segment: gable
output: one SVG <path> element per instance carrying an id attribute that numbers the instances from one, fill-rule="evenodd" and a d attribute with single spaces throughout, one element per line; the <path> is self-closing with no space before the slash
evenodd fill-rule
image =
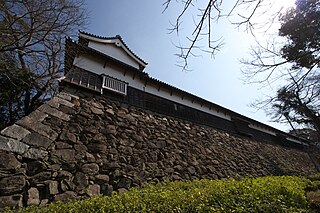
<path id="1" fill-rule="evenodd" d="M 108 43 L 104 43 L 93 41 L 89 41 L 88 47 L 89 47 L 100 52 L 104 54 L 112 57 L 133 67 L 137 69 L 139 69 L 140 66 L 138 62 L 126 52 L 121 41 L 119 39 L 115 39 L 113 40 L 109 40 L 109 42 Z"/>
<path id="2" fill-rule="evenodd" d="M 147 63 L 137 56 L 125 43 L 119 35 L 118 35 L 114 37 L 104 37 L 98 36 L 84 32 L 80 32 L 79 37 L 79 43 L 81 39 L 82 40 L 85 41 L 85 46 L 102 54 L 113 58 L 136 69 L 141 70 L 141 71 L 146 67 Z"/>

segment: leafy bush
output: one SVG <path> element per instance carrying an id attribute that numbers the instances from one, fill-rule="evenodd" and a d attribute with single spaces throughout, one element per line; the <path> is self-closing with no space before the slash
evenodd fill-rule
<path id="1" fill-rule="evenodd" d="M 314 181 L 320 181 L 320 173 L 316 173 L 318 174 L 314 174 L 307 177 L 309 180 Z"/>
<path id="2" fill-rule="evenodd" d="M 319 180 L 315 180 L 313 181 L 308 181 L 308 183 L 306 187 L 306 191 L 315 191 L 320 189 L 320 182 Z"/>
<path id="3" fill-rule="evenodd" d="M 302 178 L 287 176 L 278 177 L 246 178 L 239 181 L 233 180 L 200 180 L 186 181 L 166 182 L 159 184 L 150 184 L 141 189 L 133 188 L 121 195 L 114 193 L 109 197 L 105 196 L 101 196 L 82 201 L 71 201 L 67 203 L 58 202 L 42 208 L 36 207 L 29 207 L 24 209 L 20 209 L 19 212 L 240 212 L 309 212 L 304 190 L 308 181 Z"/>

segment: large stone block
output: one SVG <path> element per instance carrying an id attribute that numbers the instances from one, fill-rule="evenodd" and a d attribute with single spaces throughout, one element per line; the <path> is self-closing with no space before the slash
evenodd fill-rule
<path id="1" fill-rule="evenodd" d="M 27 116 L 26 116 L 21 119 L 16 123 L 20 125 L 28 128 L 28 126 L 31 122 L 31 124 L 36 122 L 40 122 L 44 121 L 44 119 L 48 117 L 48 115 L 38 110 L 36 110 L 34 111 Z"/>
<path id="2" fill-rule="evenodd" d="M 62 191 L 63 192 L 70 191 L 74 191 L 76 187 L 74 183 L 72 181 L 65 179 L 66 180 L 62 180 L 60 183 L 60 188 Z"/>
<path id="3" fill-rule="evenodd" d="M 77 138 L 75 134 L 72 133 L 67 131 L 63 131 L 60 135 L 60 136 L 59 138 L 64 141 L 68 141 L 74 143 L 78 142 L 77 141 Z"/>
<path id="4" fill-rule="evenodd" d="M 75 156 L 75 150 L 71 149 L 58 149 L 60 150 L 56 150 L 52 152 L 52 154 L 58 157 L 62 160 L 68 162 L 73 161 Z"/>
<path id="5" fill-rule="evenodd" d="M 61 92 L 56 96 L 66 100 L 71 101 L 73 99 L 79 99 L 79 96 L 74 95 L 66 92 Z"/>
<path id="6" fill-rule="evenodd" d="M 51 194 L 49 195 L 55 195 L 59 193 L 58 186 L 59 185 L 57 181 L 49 181 L 45 184 L 47 184 L 49 193 Z"/>
<path id="7" fill-rule="evenodd" d="M 73 146 L 69 144 L 64 142 L 58 141 L 59 142 L 55 142 L 55 145 L 56 149 L 71 149 L 72 147 Z"/>
<path id="8" fill-rule="evenodd" d="M 31 145 L 37 147 L 42 147 L 46 149 L 49 147 L 52 142 L 52 140 L 47 137 L 41 135 L 37 133 L 34 132 L 26 136 L 23 140 L 23 142 L 29 145 Z"/>
<path id="9" fill-rule="evenodd" d="M 92 107 L 90 108 L 92 112 L 93 113 L 97 115 L 101 115 L 104 114 L 103 110 L 100 109 L 95 107 Z"/>
<path id="10" fill-rule="evenodd" d="M 8 145 L 10 149 L 10 151 L 21 154 L 25 153 L 29 147 L 29 146 L 19 141 L 13 140 L 9 140 Z"/>
<path id="11" fill-rule="evenodd" d="M 58 109 L 48 106 L 50 105 L 44 104 L 42 105 L 37 109 L 43 112 L 58 118 L 63 120 L 68 121 L 70 120 L 70 116 L 61 111 L 58 110 Z"/>
<path id="12" fill-rule="evenodd" d="M 100 195 L 100 186 L 97 184 L 93 184 L 95 185 L 89 185 L 86 191 L 86 194 L 90 197 L 92 197 Z"/>
<path id="13" fill-rule="evenodd" d="M 103 129 L 101 129 L 101 133 L 105 134 L 106 135 L 111 134 L 112 135 L 116 135 L 117 133 L 116 127 L 113 125 L 107 125 L 107 128 Z"/>
<path id="14" fill-rule="evenodd" d="M 38 110 L 36 110 L 37 112 L 35 116 L 35 117 L 32 117 L 30 113 L 30 115 L 23 118 L 19 121 L 16 123 L 18 124 L 34 131 L 52 140 L 55 140 L 58 136 L 58 134 L 53 130 L 52 130 L 50 126 L 45 125 L 41 123 L 43 117 L 43 120 L 48 116 L 42 112 Z M 36 116 L 43 116 L 39 120 Z"/>
<path id="15" fill-rule="evenodd" d="M 32 176 L 44 171 L 46 168 L 47 170 L 47 166 L 44 162 L 36 160 L 34 161 L 28 162 L 27 165 L 27 171 L 26 171 L 28 176 Z"/>
<path id="16" fill-rule="evenodd" d="M 93 175 L 98 173 L 99 171 L 99 166 L 95 163 L 92 163 L 88 164 L 84 164 L 82 167 L 82 171 L 86 174 Z"/>
<path id="17" fill-rule="evenodd" d="M 99 102 L 91 102 L 91 105 L 96 108 L 100 109 L 104 109 L 104 106 Z"/>
<path id="18" fill-rule="evenodd" d="M 96 160 L 93 154 L 87 152 L 85 154 L 86 160 L 89 164 L 90 163 L 96 162 Z"/>
<path id="19" fill-rule="evenodd" d="M 18 194 L 14 195 L 6 196 L 0 196 L 0 211 L 6 207 L 14 208 L 14 209 L 22 207 L 23 203 L 22 205 L 22 195 Z"/>
<path id="20" fill-rule="evenodd" d="M 75 144 L 74 147 L 75 150 L 80 153 L 86 153 L 87 149 L 87 147 L 85 145 L 81 144 Z"/>
<path id="21" fill-rule="evenodd" d="M 20 154 L 22 154 L 26 152 L 28 150 L 29 146 L 25 144 L 20 141 L 11 138 L 7 138 L 0 135 L 0 150 L 3 150 Z"/>
<path id="22" fill-rule="evenodd" d="M 52 173 L 48 171 L 44 171 L 42 172 L 41 172 L 29 178 L 30 184 L 33 185 L 42 184 L 46 181 L 51 179 L 52 177 Z"/>
<path id="23" fill-rule="evenodd" d="M 55 202 L 60 201 L 65 202 L 69 200 L 75 199 L 77 198 L 77 194 L 75 192 L 71 191 L 68 191 L 64 192 L 65 193 L 55 195 L 54 200 Z"/>
<path id="24" fill-rule="evenodd" d="M 0 150 L 10 151 L 10 149 L 8 144 L 9 140 L 9 138 L 5 137 L 0 135 Z"/>
<path id="25" fill-rule="evenodd" d="M 115 114 L 113 109 L 110 108 L 105 111 L 110 115 L 114 115 Z"/>
<path id="26" fill-rule="evenodd" d="M 0 152 L 0 169 L 10 170 L 20 168 L 21 166 L 21 164 L 12 153 L 10 153 L 8 154 L 4 152 Z"/>
<path id="27" fill-rule="evenodd" d="M 100 185 L 104 185 L 108 184 L 110 179 L 108 175 L 96 175 L 95 178 L 95 182 Z"/>
<path id="28" fill-rule="evenodd" d="M 54 97 L 46 103 L 50 106 L 58 109 L 61 104 L 68 107 L 72 107 L 70 108 L 74 107 L 74 104 L 64 99 L 58 97 Z"/>
<path id="29" fill-rule="evenodd" d="M 30 131 L 29 131 L 22 127 L 15 124 L 12 125 L 8 127 L 7 127 L 1 131 L 1 133 L 2 135 L 10 137 L 15 139 L 20 140 L 27 136 L 29 133 L 30 135 Z"/>
<path id="30" fill-rule="evenodd" d="M 88 185 L 89 184 L 87 175 L 85 175 L 85 174 L 81 172 L 77 172 L 75 175 L 75 176 L 73 181 L 76 186 L 78 191 L 84 190 Z"/>
<path id="31" fill-rule="evenodd" d="M 89 151 L 89 152 L 94 153 L 106 153 L 107 147 L 106 145 L 97 143 L 91 143 L 87 145 L 87 147 Z"/>
<path id="32" fill-rule="evenodd" d="M 17 193 L 22 191 L 26 184 L 26 180 L 24 176 L 20 175 L 16 176 L 14 176 L 2 178 L 0 181 L 0 195 L 9 195 Z"/>
<path id="33" fill-rule="evenodd" d="M 23 155 L 23 157 L 31 159 L 43 159 L 48 156 L 48 152 L 46 151 L 44 151 L 40 149 L 35 148 L 31 148 L 27 150 Z"/>
<path id="34" fill-rule="evenodd" d="M 32 187 L 32 188 L 29 189 L 27 193 L 28 197 L 27 202 L 28 207 L 30 205 L 39 205 L 40 203 L 39 192 L 37 188 Z"/>

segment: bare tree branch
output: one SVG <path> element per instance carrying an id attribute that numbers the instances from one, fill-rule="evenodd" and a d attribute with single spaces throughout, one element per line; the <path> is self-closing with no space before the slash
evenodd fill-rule
<path id="1" fill-rule="evenodd" d="M 184 42 L 176 46 L 179 50 L 178 57 L 182 59 L 182 69 L 188 69 L 188 58 L 193 56 L 194 52 L 198 50 L 209 53 L 213 56 L 220 50 L 223 45 L 223 43 L 220 35 L 218 40 L 216 37 L 217 35 L 213 33 L 215 30 L 220 19 L 228 19 L 237 17 L 237 21 L 229 21 L 238 28 L 245 26 L 244 30 L 249 31 L 254 35 L 254 28 L 255 24 L 252 20 L 257 16 L 270 11 L 270 5 L 272 6 L 271 0 L 237 0 L 232 4 L 230 9 L 226 7 L 226 1 L 222 0 L 208 0 L 205 6 L 200 6 L 202 2 L 194 0 L 176 0 L 175 3 L 180 4 L 182 9 L 173 23 L 171 29 L 169 29 L 170 33 L 175 32 L 179 35 L 180 30 L 184 23 L 190 23 L 188 16 L 192 15 L 194 24 L 193 32 L 183 38 Z M 163 12 L 169 9 L 173 4 L 173 0 L 166 0 L 163 4 L 164 7 Z M 198 48 L 202 37 L 207 37 L 207 46 L 204 48 Z M 270 28 L 272 22 L 277 19 L 280 13 L 274 13 L 269 22 L 268 22 Z M 197 9 L 197 13 L 193 17 L 194 9 Z"/>
<path id="2" fill-rule="evenodd" d="M 86 23 L 87 19 L 83 0 L 54 0 L 50 1 L 44 0 L 0 0 L 0 55 L 10 54 L 17 63 L 13 65 L 25 75 L 17 80 L 23 89 L 16 94 L 15 103 L 12 102 L 9 110 L 14 114 L 15 107 L 19 108 L 20 112 L 15 114 L 26 115 L 32 111 L 43 99 L 48 98 L 50 94 L 55 92 L 50 90 L 57 90 L 57 79 L 63 75 L 64 52 L 64 44 L 66 36 L 72 36 L 77 35 L 79 27 L 83 27 Z M 14 72 L 9 73 L 14 76 Z"/>

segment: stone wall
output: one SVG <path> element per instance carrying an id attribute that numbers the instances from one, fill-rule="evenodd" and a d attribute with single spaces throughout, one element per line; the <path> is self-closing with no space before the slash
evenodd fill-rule
<path id="1" fill-rule="evenodd" d="M 51 100 L 13 125 L 1 131 L 0 140 L 0 209 L 6 206 L 17 207 L 32 205 L 44 205 L 54 201 L 89 197 L 101 194 L 109 195 L 113 191 L 123 192 L 130 187 L 143 186 L 147 181 L 177 180 L 199 178 L 217 179 L 231 177 L 235 178 L 249 176 L 281 175 L 288 174 L 304 175 L 317 172 L 314 163 L 305 151 L 264 143 L 233 135 L 207 127 L 197 125 L 170 117 L 157 114 L 113 101 L 101 96 L 71 89 L 66 89 Z"/>

